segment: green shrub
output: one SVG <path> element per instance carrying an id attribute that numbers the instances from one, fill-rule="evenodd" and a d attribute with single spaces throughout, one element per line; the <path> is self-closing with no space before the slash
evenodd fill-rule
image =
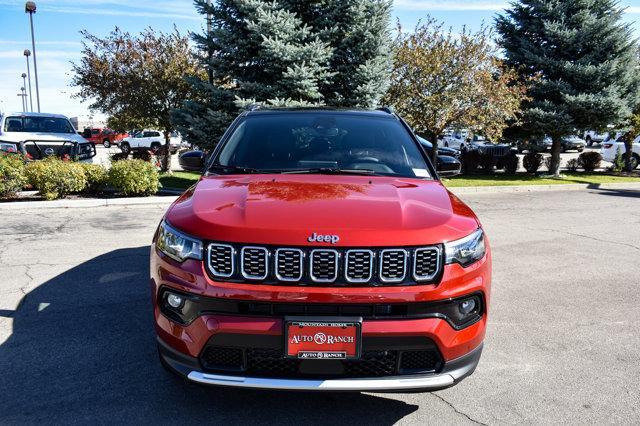
<path id="1" fill-rule="evenodd" d="M 28 163 L 25 170 L 27 179 L 32 186 L 40 192 L 47 200 L 51 200 L 64 197 L 68 194 L 83 191 L 87 184 L 87 179 L 83 168 L 80 163 L 68 161 L 63 161 L 54 157 L 50 157 L 43 160 Z"/>
<path id="2" fill-rule="evenodd" d="M 625 159 L 623 154 L 619 147 L 616 149 L 616 153 L 615 158 L 613 162 L 613 166 L 611 168 L 612 171 L 616 172 L 620 172 L 624 170 L 625 170 Z"/>
<path id="3" fill-rule="evenodd" d="M 110 156 L 110 160 L 112 163 L 118 161 L 125 160 L 128 158 L 129 154 L 130 153 L 118 152 L 120 153 L 116 153 Z"/>
<path id="4" fill-rule="evenodd" d="M 79 163 L 83 169 L 87 180 L 87 185 L 85 189 L 87 192 L 94 193 L 99 191 L 106 185 L 108 177 L 108 173 L 105 167 L 101 165 L 97 164 L 83 163 Z"/>
<path id="5" fill-rule="evenodd" d="M 151 162 L 153 156 L 152 152 L 151 152 L 147 150 L 137 150 L 132 153 L 132 158 L 135 159 L 139 159 L 144 161 Z"/>
<path id="6" fill-rule="evenodd" d="M 578 160 L 579 165 L 587 172 L 592 172 L 601 165 L 602 157 L 600 153 L 592 151 L 588 152 L 584 152 L 579 155 Z"/>
<path id="7" fill-rule="evenodd" d="M 118 161 L 113 164 L 108 174 L 108 181 L 109 185 L 126 195 L 147 195 L 154 194 L 157 190 L 159 186 L 159 176 L 157 170 L 151 163 L 136 159 L 137 160 Z"/>
<path id="8" fill-rule="evenodd" d="M 529 152 L 524 156 L 523 161 L 523 165 L 527 172 L 532 173 L 536 173 L 542 165 L 543 159 L 543 155 L 539 153 L 535 152 Z"/>
<path id="9" fill-rule="evenodd" d="M 577 159 L 574 158 L 567 161 L 566 166 L 569 171 L 575 172 L 577 171 L 579 167 L 579 163 Z"/>
<path id="10" fill-rule="evenodd" d="M 15 196 L 17 192 L 21 191 L 27 183 L 27 180 L 25 174 L 25 163 L 23 157 L 17 154 L 10 154 L 0 153 L 0 197 L 11 197 Z"/>
<path id="11" fill-rule="evenodd" d="M 504 157 L 502 161 L 503 167 L 504 165 L 505 174 L 512 175 L 516 174 L 519 167 L 520 162 L 519 158 L 515 152 L 512 151 Z"/>

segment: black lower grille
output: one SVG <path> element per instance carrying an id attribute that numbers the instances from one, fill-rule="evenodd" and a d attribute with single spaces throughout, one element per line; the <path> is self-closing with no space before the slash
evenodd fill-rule
<path id="1" fill-rule="evenodd" d="M 221 373 L 241 371 L 248 376 L 255 377 L 291 378 L 298 377 L 334 377 L 351 378 L 384 377 L 408 374 L 436 372 L 442 365 L 440 355 L 436 349 L 414 350 L 369 350 L 363 351 L 359 359 L 349 360 L 301 360 L 293 358 L 284 358 L 282 349 L 270 348 L 247 348 L 243 349 L 214 346 L 207 346 L 203 352 L 201 359 L 204 368 L 211 372 Z"/>
<path id="2" fill-rule="evenodd" d="M 427 371 L 436 371 L 440 366 L 440 358 L 436 352 L 429 350 L 417 350 L 413 351 L 406 351 L 402 352 L 400 367 L 400 372 L 406 374 Z"/>
<path id="3" fill-rule="evenodd" d="M 247 366 L 246 371 L 249 376 L 272 377 L 324 376 L 357 377 L 377 377 L 392 376 L 396 374 L 398 351 L 364 351 L 360 359 L 354 360 L 301 360 L 293 358 L 284 358 L 282 351 L 273 349 L 249 349 L 247 353 Z"/>
<path id="4" fill-rule="evenodd" d="M 201 359 L 203 366 L 207 369 L 214 370 L 218 369 L 233 370 L 241 370 L 243 367 L 243 349 L 238 348 L 234 348 L 214 346 L 207 346 L 203 352 Z"/>

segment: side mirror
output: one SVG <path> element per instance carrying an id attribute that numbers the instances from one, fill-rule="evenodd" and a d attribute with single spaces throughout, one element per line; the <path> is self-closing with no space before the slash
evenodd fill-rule
<path id="1" fill-rule="evenodd" d="M 455 176 L 460 174 L 462 165 L 456 158 L 449 156 L 438 156 L 437 161 L 437 165 L 436 169 L 440 177 L 448 177 Z"/>
<path id="2" fill-rule="evenodd" d="M 193 151 L 188 151 L 184 153 L 179 156 L 179 163 L 184 170 L 191 171 L 200 172 L 204 172 L 204 169 L 206 161 L 206 154 L 202 151 L 195 150 Z"/>
<path id="3" fill-rule="evenodd" d="M 206 161 L 206 157 L 204 152 L 202 152 L 200 156 L 196 158 L 196 165 L 202 173 L 203 171 L 204 173 L 204 169 Z"/>

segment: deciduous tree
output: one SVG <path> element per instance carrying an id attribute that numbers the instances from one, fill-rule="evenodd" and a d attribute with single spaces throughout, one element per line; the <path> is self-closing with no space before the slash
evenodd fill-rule
<path id="1" fill-rule="evenodd" d="M 148 28 L 136 37 L 117 28 L 103 39 L 83 30 L 83 56 L 79 63 L 73 65 L 74 74 L 71 84 L 80 89 L 77 95 L 80 99 L 90 101 L 90 109 L 104 113 L 110 117 L 109 124 L 120 130 L 128 130 L 145 127 L 157 128 L 164 132 L 166 152 L 169 153 L 169 135 L 174 129 L 171 119 L 171 111 L 180 106 L 189 97 L 191 87 L 184 78 L 197 76 L 203 72 L 190 50 L 188 37 L 181 35 L 176 28 L 172 33 L 162 33 Z M 165 171 L 170 169 L 170 155 L 165 155 L 163 167 Z"/>
<path id="2" fill-rule="evenodd" d="M 517 82 L 517 75 L 514 71 L 507 69 L 499 59 L 488 28 L 475 33 L 464 29 L 460 34 L 444 29 L 443 25 L 430 18 L 418 24 L 412 33 L 404 33 L 399 25 L 390 87 L 384 99 L 386 103 L 393 106 L 418 133 L 422 133 L 434 144 L 433 159 L 435 164 L 438 137 L 449 127 L 457 125 L 483 132 L 489 138 L 495 140 L 499 138 L 508 121 L 516 120 L 525 89 L 523 85 Z"/>

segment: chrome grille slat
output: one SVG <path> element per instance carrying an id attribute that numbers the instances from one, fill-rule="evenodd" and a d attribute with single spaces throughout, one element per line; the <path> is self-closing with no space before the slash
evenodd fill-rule
<path id="1" fill-rule="evenodd" d="M 262 247 L 248 246 L 244 246 L 241 250 L 241 272 L 244 277 L 250 279 L 265 279 L 268 275 L 269 254 L 266 248 Z"/>
<path id="2" fill-rule="evenodd" d="M 299 249 L 280 248 L 276 250 L 275 261 L 275 270 L 276 278 L 281 281 L 288 281 L 293 282 L 301 280 L 303 275 L 303 263 L 304 253 Z"/>
<path id="3" fill-rule="evenodd" d="M 369 250 L 347 250 L 345 258 L 345 278 L 348 282 L 357 283 L 367 282 L 372 279 L 374 255 L 373 251 Z"/>
<path id="4" fill-rule="evenodd" d="M 338 276 L 338 267 L 339 269 L 338 260 L 339 256 L 337 250 L 321 249 L 316 249 L 311 251 L 310 256 L 310 277 L 312 281 L 329 283 L 335 281 Z"/>
<path id="5" fill-rule="evenodd" d="M 407 252 L 403 249 L 385 249 L 380 252 L 379 271 L 379 277 L 381 281 L 387 283 L 398 282 L 402 282 L 406 275 Z"/>
<path id="6" fill-rule="evenodd" d="M 440 266 L 441 251 L 439 247 L 434 246 L 434 247 L 419 248 L 414 251 L 413 272 L 413 278 L 417 281 L 426 281 L 434 278 L 438 273 Z"/>
<path id="7" fill-rule="evenodd" d="M 235 250 L 231 245 L 225 244 L 210 244 L 208 247 L 207 261 L 209 269 L 215 277 L 227 278 L 232 276 L 234 272 L 234 266 Z"/>

